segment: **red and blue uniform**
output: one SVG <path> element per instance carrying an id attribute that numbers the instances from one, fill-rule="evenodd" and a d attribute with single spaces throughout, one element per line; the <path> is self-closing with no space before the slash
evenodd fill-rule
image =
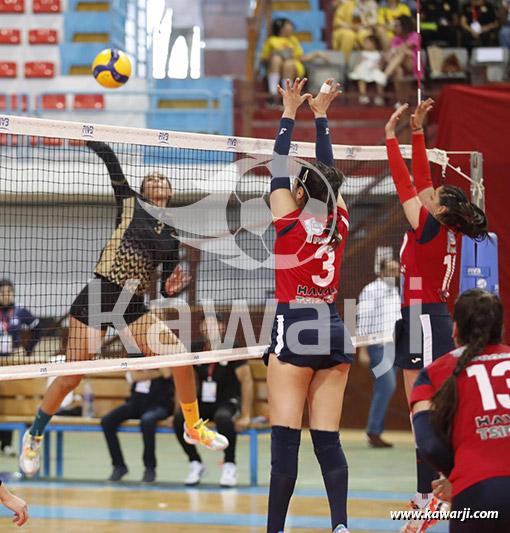
<path id="1" fill-rule="evenodd" d="M 447 477 L 452 484 L 453 509 L 462 510 L 465 506 L 475 509 L 477 505 L 483 510 L 490 510 L 492 505 L 501 499 L 502 491 L 506 515 L 508 521 L 504 522 L 503 529 L 497 529 L 504 517 L 500 515 L 500 521 L 484 523 L 480 520 L 472 523 L 481 529 L 464 529 L 458 524 L 451 531 L 510 531 L 510 516 L 508 512 L 508 496 L 510 492 L 510 462 L 508 458 L 510 450 L 510 346 L 502 345 L 487 345 L 483 351 L 470 362 L 466 369 L 457 376 L 457 386 L 458 406 L 452 427 L 453 468 Z M 415 383 L 411 398 L 411 407 L 421 401 L 431 401 L 434 395 L 452 373 L 463 349 L 459 348 L 445 355 L 422 370 Z"/>
<path id="2" fill-rule="evenodd" d="M 297 210 L 274 222 L 277 235 L 275 243 L 275 264 L 276 298 L 278 303 L 272 335 L 272 343 L 267 353 L 274 353 L 282 360 L 300 366 L 309 366 L 316 369 L 334 366 L 340 363 L 352 363 L 354 350 L 349 335 L 337 313 L 335 303 L 337 296 L 341 261 L 349 226 L 349 219 L 347 211 L 339 207 L 332 213 L 320 215 L 306 208 Z M 330 166 L 334 165 L 327 119 L 316 119 L 317 133 L 317 159 Z M 283 118 L 281 122 L 275 146 L 275 154 L 287 156 L 290 143 L 294 121 Z M 292 331 L 297 331 L 295 327 L 288 333 L 293 324 L 312 320 L 315 324 L 293 336 Z M 340 242 L 335 245 L 331 237 L 333 224 L 337 227 Z M 279 168 L 280 178 L 285 171 Z"/>
<path id="3" fill-rule="evenodd" d="M 417 228 L 406 233 L 400 250 L 401 278 L 402 318 L 395 325 L 395 366 L 407 369 L 421 369 L 454 348 L 452 337 L 452 322 L 446 304 L 449 294 L 450 285 L 455 269 L 459 244 L 459 235 L 455 230 L 442 224 L 422 205 L 419 216 L 419 224 Z M 413 135 L 413 175 L 419 191 L 432 185 L 423 135 Z M 408 170 L 404 162 L 396 139 L 387 140 L 387 145 L 390 168 L 396 183 L 409 183 L 409 190 L 404 191 L 402 202 L 418 194 L 411 183 Z M 402 189 L 398 192 L 402 197 Z"/>

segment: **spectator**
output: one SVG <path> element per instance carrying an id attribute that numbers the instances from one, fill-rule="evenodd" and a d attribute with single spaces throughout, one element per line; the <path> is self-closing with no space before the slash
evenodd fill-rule
<path id="1" fill-rule="evenodd" d="M 293 35 L 294 29 L 294 24 L 288 18 L 278 18 L 273 21 L 272 31 L 272 35 L 266 39 L 261 55 L 261 61 L 267 64 L 268 89 L 274 101 L 279 97 L 278 88 L 281 79 L 294 79 L 297 77 L 304 78 L 306 71 L 304 63 L 319 58 L 326 62 L 330 62 L 323 52 L 317 51 L 305 55 L 297 37 Z"/>
<path id="2" fill-rule="evenodd" d="M 157 421 L 167 419 L 174 411 L 174 386 L 170 368 L 164 368 L 159 370 L 137 371 L 125 374 L 127 379 L 132 385 L 130 396 L 125 403 L 104 416 L 101 423 L 112 460 L 113 472 L 107 481 L 118 482 L 128 471 L 123 456 L 117 434 L 118 426 L 128 419 L 140 419 L 140 425 L 143 436 L 144 446 L 143 459 L 145 470 L 142 480 L 143 483 L 150 483 L 155 481 L 156 475 L 155 436 Z"/>
<path id="3" fill-rule="evenodd" d="M 202 19 L 202 0 L 165 0 L 165 7 L 160 23 L 162 23 L 168 9 L 172 9 L 172 21 L 170 38 L 168 48 L 168 52 L 165 71 L 166 75 L 171 76 L 169 69 L 172 51 L 176 42 L 179 37 L 183 36 L 186 42 L 187 50 L 187 77 L 190 77 L 191 69 L 191 59 L 192 55 L 194 27 L 202 28 L 203 24 Z"/>
<path id="4" fill-rule="evenodd" d="M 41 330 L 39 327 L 39 320 L 33 316 L 29 310 L 15 305 L 15 292 L 13 283 L 7 279 L 2 279 L 0 282 L 0 319 L 2 328 L 0 332 L 0 357 L 12 356 L 15 364 L 22 364 L 22 357 L 31 355 L 41 336 Z M 17 455 L 15 451 L 12 447 L 12 431 L 0 431 L 0 444 L 2 452 L 6 455 L 11 456 Z M 22 341 L 22 333 L 23 329 L 28 329 L 33 333 L 27 345 L 23 348 Z"/>
<path id="5" fill-rule="evenodd" d="M 397 287 L 400 269 L 398 261 L 383 260 L 380 265 L 380 276 L 374 281 L 365 286 L 359 296 L 357 335 L 368 335 L 393 331 L 396 322 L 400 317 L 400 297 Z M 372 345 L 360 349 L 360 360 L 368 358 L 371 370 L 374 376 L 374 393 L 372 398 L 366 432 L 369 445 L 373 447 L 391 447 L 392 445 L 381 438 L 385 424 L 385 417 L 388 405 L 396 387 L 396 369 L 393 365 L 395 354 L 395 349 L 393 341 L 382 344 Z"/>
<path id="6" fill-rule="evenodd" d="M 462 45 L 470 51 L 473 47 L 488 46 L 498 46 L 498 33 L 499 23 L 497 20 L 494 6 L 484 0 L 470 0 L 472 1 L 465 5 L 462 11 L 461 21 L 462 37 Z"/>
<path id="7" fill-rule="evenodd" d="M 421 5 L 421 32 L 422 46 L 424 49 L 431 44 L 436 43 L 446 46 L 454 47 L 458 45 L 457 33 L 459 25 L 459 19 L 458 4 L 457 0 L 451 0 L 444 2 L 437 0 L 429 0 Z"/>
<path id="8" fill-rule="evenodd" d="M 398 0 L 388 0 L 387 6 L 379 8 L 379 21 L 378 34 L 384 49 L 388 50 L 390 47 L 391 40 L 394 36 L 395 27 L 395 22 L 399 17 L 404 16 L 411 17 L 411 12 L 408 6 Z"/>
<path id="9" fill-rule="evenodd" d="M 510 49 L 510 0 L 503 0 L 502 5 L 502 20 L 504 21 L 499 32 L 499 45 Z"/>
<path id="10" fill-rule="evenodd" d="M 20 498 L 12 494 L 6 487 L 4 483 L 0 479 L 0 500 L 5 507 L 10 510 L 14 512 L 15 517 L 12 521 L 18 526 L 23 526 L 27 521 L 29 517 L 28 515 L 28 511 L 26 502 Z"/>
<path id="11" fill-rule="evenodd" d="M 368 35 L 365 39 L 364 50 L 361 52 L 359 61 L 353 71 L 349 74 L 349 78 L 358 82 L 359 96 L 359 102 L 362 104 L 367 104 L 371 101 L 367 93 L 367 83 L 376 83 L 377 94 L 374 100 L 375 105 L 380 106 L 384 106 L 384 88 L 387 82 L 386 76 L 382 70 L 382 62 L 383 60 L 379 38 L 374 35 Z"/>
<path id="12" fill-rule="evenodd" d="M 338 6 L 335 12 L 333 23 L 333 32 L 332 45 L 335 50 L 341 50 L 344 54 L 347 61 L 351 53 L 354 48 L 363 45 L 366 37 L 371 34 L 377 24 L 377 5 L 375 1 L 371 0 L 359 0 L 356 2 L 353 0 L 347 0 Z"/>
<path id="13" fill-rule="evenodd" d="M 418 74 L 417 52 L 419 40 L 419 36 L 414 29 L 414 23 L 411 17 L 407 16 L 402 16 L 395 20 L 393 26 L 395 34 L 391 42 L 391 50 L 388 55 L 388 62 L 384 72 L 388 80 L 393 78 L 398 102 L 406 101 L 405 94 L 405 85 L 402 78 L 407 75 L 411 75 L 417 78 Z"/>
<path id="14" fill-rule="evenodd" d="M 221 486 L 232 487 L 237 485 L 237 470 L 235 462 L 236 435 L 238 431 L 243 431 L 248 428 L 253 400 L 253 381 L 250 368 L 246 361 L 231 361 L 195 366 L 198 378 L 198 400 L 202 415 L 213 420 L 218 430 L 229 439 L 229 445 L 225 452 L 220 482 Z M 179 410 L 174 419 L 174 428 L 178 440 L 190 461 L 189 474 L 185 481 L 185 485 L 197 485 L 207 472 L 194 445 L 185 440 L 182 429 L 184 422 L 183 413 Z M 202 317 L 200 325 L 203 338 L 192 343 L 192 352 L 218 349 L 223 338 L 225 329 L 225 321 L 220 313 L 215 317 Z"/>

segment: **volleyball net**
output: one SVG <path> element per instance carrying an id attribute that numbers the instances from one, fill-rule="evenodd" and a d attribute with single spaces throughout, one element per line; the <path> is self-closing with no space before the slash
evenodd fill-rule
<path id="1" fill-rule="evenodd" d="M 15 306 L 26 308 L 38 321 L 38 341 L 28 355 L 25 350 L 36 332 L 9 323 L 8 305 L 1 301 L 5 340 L 0 348 L 0 380 L 43 376 L 150 368 L 260 357 L 269 342 L 274 313 L 274 230 L 268 205 L 271 163 L 274 141 L 170 132 L 15 117 L 0 117 L 0 230 L 3 252 L 0 261 L 0 277 L 12 282 Z M 126 231 L 128 214 L 120 213 L 102 151 L 113 152 L 131 189 L 139 192 L 144 177 L 155 173 L 168 178 L 173 195 L 164 209 L 145 204 L 146 216 L 158 218 L 154 231 L 172 226 L 180 242 L 178 264 L 191 280 L 169 298 L 160 296 L 165 257 L 154 251 L 153 260 L 164 263 L 139 285 L 150 313 L 168 324 L 185 346 L 181 353 L 144 357 L 118 334 L 117 328 L 109 327 L 101 344 L 87 361 L 73 356 L 69 349 L 69 310 L 76 297 L 92 277 L 104 247 L 112 241 L 118 222 Z M 334 146 L 335 165 L 348 177 L 341 191 L 349 206 L 350 230 L 343 257 L 337 306 L 357 346 L 391 341 L 392 332 L 382 318 L 365 331 L 358 330 L 356 311 L 360 291 L 380 274 L 381 261 L 397 260 L 403 233 L 408 227 L 389 172 L 385 146 L 339 146 Z M 289 161 L 291 178 L 297 175 L 302 165 L 315 161 L 314 143 L 292 142 Z M 205 351 L 203 315 L 216 318 L 217 331 L 224 343 Z M 443 174 L 449 163 L 448 154 L 436 149 L 428 151 L 429 161 Z M 135 238 L 147 242 L 153 237 L 142 228 Z M 403 157 L 410 163 L 411 146 L 401 146 Z M 124 260 L 135 264 L 139 257 L 128 253 Z"/>

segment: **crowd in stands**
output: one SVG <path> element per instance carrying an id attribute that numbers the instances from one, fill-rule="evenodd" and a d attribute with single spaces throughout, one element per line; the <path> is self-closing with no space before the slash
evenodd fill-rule
<path id="1" fill-rule="evenodd" d="M 359 103 L 368 105 L 367 84 L 374 83 L 376 88 L 375 105 L 385 105 L 384 92 L 386 86 L 390 81 L 394 84 L 397 100 L 403 101 L 404 91 L 402 84 L 418 76 L 418 66 L 417 52 L 420 38 L 416 30 L 416 14 L 417 4 L 415 0 L 333 0 L 331 4 L 332 30 L 330 48 L 342 52 L 348 69 L 347 78 L 358 84 Z M 427 51 L 429 58 L 446 63 L 437 67 L 444 73 L 459 72 L 461 68 L 456 57 L 437 57 L 437 48 L 464 48 L 470 53 L 476 47 L 499 47 L 510 48 L 510 0 L 449 0 L 445 2 L 429 0 L 421 3 L 421 43 L 423 51 Z M 309 53 L 305 55 L 294 32 L 293 23 L 288 19 L 280 18 L 273 21 L 272 35 L 267 38 L 261 56 L 262 63 L 266 65 L 269 92 L 278 100 L 277 86 L 281 79 L 306 76 L 307 63 L 318 59 L 328 62 L 328 57 L 322 52 Z M 421 71 L 425 72 L 425 65 L 422 60 Z"/>

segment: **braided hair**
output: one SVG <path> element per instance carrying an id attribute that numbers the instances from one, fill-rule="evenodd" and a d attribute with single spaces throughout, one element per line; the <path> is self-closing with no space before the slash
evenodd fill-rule
<path id="1" fill-rule="evenodd" d="M 488 222 L 485 213 L 478 207 L 470 202 L 465 192 L 461 188 L 454 186 L 446 185 L 442 187 L 439 198 L 439 204 L 447 208 L 445 212 L 438 215 L 437 217 L 442 224 L 452 227 L 459 232 L 475 240 L 480 241 L 488 237 Z"/>
<path id="2" fill-rule="evenodd" d="M 311 198 L 315 199 L 327 205 L 328 216 L 335 213 L 338 193 L 345 180 L 345 175 L 339 170 L 334 167 L 329 166 L 317 160 L 313 167 L 305 166 L 301 167 L 298 177 L 298 186 L 303 188 L 305 204 Z M 339 234 L 336 222 L 336 218 L 334 216 L 327 221 L 326 232 L 329 236 L 330 234 L 333 247 L 338 246 L 342 240 Z"/>
<path id="3" fill-rule="evenodd" d="M 456 364 L 452 374 L 435 394 L 432 400 L 432 409 L 430 413 L 430 418 L 432 423 L 438 431 L 446 444 L 451 447 L 452 430 L 454 418 L 458 407 L 457 384 L 457 378 L 466 368 L 475 356 L 479 355 L 487 344 L 496 344 L 501 342 L 503 323 L 503 307 L 498 297 L 487 290 L 479 289 L 470 289 L 465 292 L 457 299 L 454 310 L 453 319 L 458 329 L 458 342 L 466 346 Z"/>

